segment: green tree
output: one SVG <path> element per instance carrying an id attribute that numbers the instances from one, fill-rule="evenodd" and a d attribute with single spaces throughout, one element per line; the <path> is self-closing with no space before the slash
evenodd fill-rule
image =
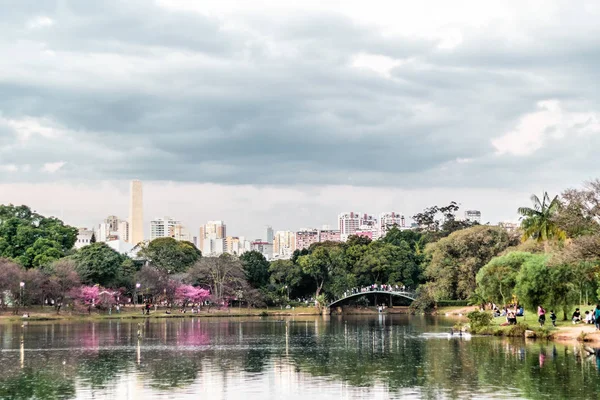
<path id="1" fill-rule="evenodd" d="M 44 266 L 57 259 L 64 256 L 73 248 L 77 235 L 77 229 L 66 225 L 61 221 L 55 218 L 48 218 L 34 212 L 26 206 L 0 205 L 0 257 L 10 258 L 17 261 L 27 268 Z"/>
<path id="2" fill-rule="evenodd" d="M 292 254 L 291 258 L 290 259 L 292 262 L 296 264 L 298 261 L 299 257 L 306 255 L 310 254 L 309 253 L 308 249 L 296 249 Z"/>
<path id="3" fill-rule="evenodd" d="M 501 256 L 495 257 L 480 270 L 476 276 L 477 287 L 480 291 L 481 295 L 488 301 L 492 301 L 502 305 L 506 305 L 514 293 L 517 276 L 523 264 L 533 256 L 531 253 L 521 252 L 512 252 Z"/>
<path id="4" fill-rule="evenodd" d="M 519 207 L 518 212 L 522 217 L 521 227 L 523 232 L 522 241 L 532 238 L 540 242 L 545 242 L 550 239 L 554 239 L 563 240 L 566 236 L 565 232 L 558 226 L 554 219 L 560 207 L 560 202 L 557 195 L 551 201 L 547 192 L 544 192 L 542 201 L 535 195 L 530 196 L 533 203 L 533 208 L 525 207 Z"/>
<path id="5" fill-rule="evenodd" d="M 575 275 L 574 269 L 568 265 L 563 264 L 555 266 L 548 267 L 549 282 L 550 286 L 548 301 L 553 309 L 563 311 L 563 320 L 567 320 L 567 315 L 572 307 L 577 303 L 578 288 L 575 282 L 581 278 Z"/>
<path id="6" fill-rule="evenodd" d="M 548 268 L 546 264 L 548 258 L 546 255 L 534 254 L 528 260 L 524 262 L 517 276 L 515 290 L 520 303 L 529 310 L 536 311 L 537 307 L 541 305 L 545 305 L 548 301 L 552 288 L 552 284 Z"/>
<path id="7" fill-rule="evenodd" d="M 436 301 L 444 299 L 466 299 L 476 290 L 476 275 L 482 267 L 508 247 L 517 243 L 503 228 L 484 225 L 480 225 L 455 232 L 437 242 L 428 244 L 425 251 L 429 260 L 424 273 L 430 280 L 430 292 Z"/>
<path id="8" fill-rule="evenodd" d="M 118 284 L 122 274 L 121 267 L 126 257 L 120 254 L 103 242 L 98 242 L 81 248 L 72 258 L 76 264 L 76 269 L 84 284 L 98 284 L 105 287 L 111 287 Z"/>
<path id="9" fill-rule="evenodd" d="M 316 285 L 315 297 L 318 297 L 322 290 L 330 275 L 330 271 L 333 266 L 332 254 L 330 248 L 325 246 L 318 246 L 311 254 L 299 257 L 298 262 L 304 273 L 312 278 Z"/>
<path id="10" fill-rule="evenodd" d="M 16 259 L 21 265 L 40 268 L 46 266 L 62 257 L 64 253 L 57 242 L 49 239 L 42 238 L 38 238 L 33 244 L 32 246 L 28 247 L 24 253 Z"/>
<path id="11" fill-rule="evenodd" d="M 276 260 L 271 262 L 269 267 L 270 279 L 271 283 L 285 290 L 288 295 L 292 293 L 299 288 L 303 280 L 304 276 L 301 266 L 296 263 L 294 263 L 290 260 Z"/>
<path id="12" fill-rule="evenodd" d="M 244 253 L 239 257 L 244 269 L 249 284 L 255 288 L 262 288 L 268 285 L 269 281 L 269 263 L 266 259 L 263 254 L 257 251 L 250 251 Z"/>
<path id="13" fill-rule="evenodd" d="M 201 258 L 202 254 L 192 243 L 185 241 L 178 241 L 173 238 L 158 238 L 153 240 L 146 246 L 139 251 L 139 256 L 148 259 L 156 268 L 169 273 L 174 273 L 185 272 L 195 263 Z"/>

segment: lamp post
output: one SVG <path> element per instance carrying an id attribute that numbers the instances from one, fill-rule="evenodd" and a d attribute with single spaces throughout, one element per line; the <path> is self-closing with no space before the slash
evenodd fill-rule
<path id="1" fill-rule="evenodd" d="M 134 291 L 134 309 L 136 308 L 137 302 L 137 291 L 140 287 L 141 285 L 140 283 L 136 283 Z"/>
<path id="2" fill-rule="evenodd" d="M 286 292 L 287 298 L 288 303 L 290 299 L 289 298 L 289 292 L 288 285 L 285 285 Z"/>
<path id="3" fill-rule="evenodd" d="M 23 306 L 23 296 L 25 284 L 25 282 L 21 281 L 20 284 L 20 304 L 22 308 Z"/>

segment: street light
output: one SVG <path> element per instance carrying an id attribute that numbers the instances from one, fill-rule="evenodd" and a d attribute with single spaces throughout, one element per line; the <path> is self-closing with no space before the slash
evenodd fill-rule
<path id="1" fill-rule="evenodd" d="M 140 287 L 141 285 L 140 283 L 136 283 L 134 291 L 134 309 L 136 308 L 137 302 L 137 291 Z"/>
<path id="2" fill-rule="evenodd" d="M 20 284 L 20 299 L 21 307 L 23 307 L 23 295 L 25 284 L 25 282 L 21 281 Z"/>

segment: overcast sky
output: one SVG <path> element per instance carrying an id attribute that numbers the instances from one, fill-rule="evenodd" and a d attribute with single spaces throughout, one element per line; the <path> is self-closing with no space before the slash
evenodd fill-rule
<path id="1" fill-rule="evenodd" d="M 484 221 L 517 220 L 516 207 L 529 204 L 528 195 L 546 190 L 554 194 L 600 175 L 600 77 L 600 1 L 411 1 L 157 0 L 87 1 L 75 0 L 0 0 L 0 203 L 28 204 L 41 213 L 55 215 L 76 226 L 91 226 L 110 214 L 128 216 L 128 180 L 138 178 L 145 182 L 145 220 L 168 214 L 181 220 L 196 235 L 200 224 L 213 219 L 225 219 L 230 234 L 264 237 L 264 224 L 277 230 L 334 225 L 340 211 L 370 212 L 395 211 L 411 216 L 425 207 L 453 200 L 482 212 Z"/>

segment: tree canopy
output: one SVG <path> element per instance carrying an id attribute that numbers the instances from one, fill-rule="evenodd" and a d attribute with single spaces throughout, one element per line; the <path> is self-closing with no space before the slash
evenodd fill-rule
<path id="1" fill-rule="evenodd" d="M 533 208 L 527 207 L 519 207 L 518 212 L 522 217 L 521 228 L 523 233 L 522 240 L 532 238 L 540 242 L 544 242 L 550 239 L 557 239 L 561 240 L 566 238 L 566 234 L 558 225 L 554 219 L 560 208 L 560 201 L 557 195 L 551 201 L 547 192 L 544 193 L 541 201 L 535 194 L 530 197 L 533 204 Z"/>
<path id="2" fill-rule="evenodd" d="M 116 284 L 120 281 L 123 272 L 122 267 L 127 258 L 120 254 L 103 242 L 98 242 L 81 248 L 72 258 L 75 263 L 77 272 L 79 273 L 83 283 L 90 284 L 100 284 L 101 286 L 110 287 Z"/>
<path id="3" fill-rule="evenodd" d="M 244 269 L 249 284 L 255 288 L 260 288 L 266 286 L 269 282 L 269 268 L 270 264 L 262 253 L 255 251 L 250 251 L 244 253 L 239 257 Z"/>
<path id="4" fill-rule="evenodd" d="M 504 229 L 497 227 L 482 225 L 454 232 L 447 237 L 441 239 L 437 242 L 431 243 L 426 247 L 428 262 L 425 272 L 426 277 L 430 279 L 429 285 L 435 300 L 448 299 L 466 299 L 476 290 L 476 275 L 482 267 L 508 247 L 516 244 L 517 240 L 509 235 Z"/>
<path id="5" fill-rule="evenodd" d="M 28 206 L 0 205 L 0 257 L 12 259 L 27 268 L 42 267 L 66 255 L 74 246 L 77 236 L 77 229 L 66 225 L 57 218 L 45 217 L 32 211 Z"/>
<path id="6" fill-rule="evenodd" d="M 192 243 L 185 241 L 178 241 L 173 238 L 168 237 L 166 238 L 158 238 L 153 240 L 140 250 L 139 256 L 147 259 L 158 269 L 170 273 L 177 273 L 186 271 L 201 258 L 202 254 Z"/>

